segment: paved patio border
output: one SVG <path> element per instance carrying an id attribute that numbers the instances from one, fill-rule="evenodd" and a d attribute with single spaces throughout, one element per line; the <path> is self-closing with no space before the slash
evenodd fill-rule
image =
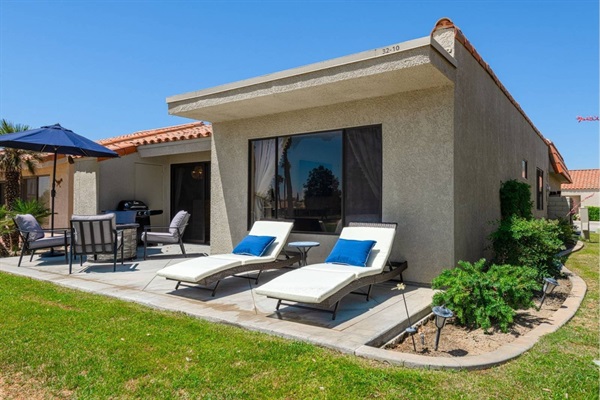
<path id="1" fill-rule="evenodd" d="M 355 355 L 396 365 L 412 368 L 437 369 L 464 369 L 468 370 L 485 369 L 508 362 L 524 353 L 533 347 L 542 336 L 556 331 L 573 317 L 581 304 L 587 290 L 586 282 L 563 266 L 562 272 L 567 275 L 572 284 L 571 292 L 561 307 L 545 322 L 514 341 L 503 346 L 490 353 L 472 356 L 458 357 L 431 357 L 399 352 L 366 346 L 361 346 L 355 351 Z M 564 256 L 580 250 L 585 245 L 580 240 L 573 249 L 565 250 L 557 255 Z"/>

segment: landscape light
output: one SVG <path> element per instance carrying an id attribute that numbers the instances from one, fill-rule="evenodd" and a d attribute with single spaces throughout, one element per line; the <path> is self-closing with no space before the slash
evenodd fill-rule
<path id="1" fill-rule="evenodd" d="M 442 328 L 444 327 L 447 319 L 453 317 L 453 312 L 444 306 L 437 306 L 432 308 L 433 313 L 435 314 L 435 324 L 437 328 L 436 338 L 435 343 L 435 350 L 438 350 L 439 341 Z"/>
<path id="2" fill-rule="evenodd" d="M 539 307 L 538 306 L 538 311 L 540 310 L 544 301 L 546 297 L 546 295 L 548 295 L 560 284 L 553 278 L 546 277 L 545 279 L 544 277 L 543 293 L 541 301 Z"/>

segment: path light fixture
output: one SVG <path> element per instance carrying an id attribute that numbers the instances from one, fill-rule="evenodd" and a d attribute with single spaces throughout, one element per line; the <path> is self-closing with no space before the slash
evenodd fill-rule
<path id="1" fill-rule="evenodd" d="M 551 294 L 554 289 L 560 284 L 553 278 L 546 277 L 545 279 L 544 277 L 543 292 L 542 298 L 538 308 L 538 312 L 540 310 L 547 295 Z"/>
<path id="2" fill-rule="evenodd" d="M 435 343 L 435 350 L 438 350 L 439 341 L 442 328 L 445 326 L 447 319 L 453 317 L 454 315 L 452 311 L 448 309 L 444 306 L 437 306 L 432 308 L 432 310 L 435 315 L 435 324 L 437 328 L 436 338 Z"/>
<path id="3" fill-rule="evenodd" d="M 406 312 L 407 316 L 408 325 L 409 325 L 405 330 L 406 333 L 410 335 L 411 338 L 413 343 L 413 347 L 415 352 L 417 351 L 415 342 L 414 335 L 417 331 L 418 330 L 414 327 L 413 327 L 410 319 L 410 315 L 408 309 L 404 293 L 404 291 L 406 287 L 404 283 L 399 283 L 391 290 L 397 290 L 402 291 L 402 294 Z"/>

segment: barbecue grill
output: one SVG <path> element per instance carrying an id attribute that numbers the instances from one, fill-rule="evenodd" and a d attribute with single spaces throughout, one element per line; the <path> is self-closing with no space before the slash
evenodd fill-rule
<path id="1" fill-rule="evenodd" d="M 144 226 L 150 225 L 150 216 L 155 215 L 159 215 L 163 213 L 163 210 L 159 210 L 151 209 L 143 202 L 139 200 L 121 200 L 118 204 L 116 211 L 136 211 L 135 221 L 139 226 L 137 232 L 138 241 L 140 240 L 141 234 L 144 230 Z"/>

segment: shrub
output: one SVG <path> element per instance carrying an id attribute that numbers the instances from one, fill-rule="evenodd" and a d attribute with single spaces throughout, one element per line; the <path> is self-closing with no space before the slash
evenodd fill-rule
<path id="1" fill-rule="evenodd" d="M 501 215 L 503 219 L 508 218 L 514 215 L 524 218 L 529 219 L 533 218 L 532 211 L 533 203 L 531 200 L 531 194 L 530 185 L 513 179 L 502 183 L 500 191 Z"/>
<path id="2" fill-rule="evenodd" d="M 516 309 L 532 307 L 533 303 L 532 299 L 535 291 L 540 289 L 541 285 L 536 280 L 537 272 L 534 268 L 505 265 L 493 265 L 486 271 L 486 260 L 482 259 L 473 264 L 460 260 L 457 268 L 444 271 L 431 282 L 434 289 L 444 289 L 444 291 L 436 293 L 433 298 L 433 305 L 440 305 L 444 304 L 455 313 L 456 318 L 460 324 L 469 328 L 476 328 L 480 327 L 486 331 L 496 324 L 504 333 L 513 322 Z"/>
<path id="3" fill-rule="evenodd" d="M 585 208 L 589 209 L 588 210 L 589 221 L 599 221 L 600 219 L 600 207 L 592 206 L 590 206 Z"/>
<path id="4" fill-rule="evenodd" d="M 18 249 L 18 235 L 14 238 L 10 237 L 16 230 L 12 218 L 17 214 L 31 214 L 42 224 L 43 219 L 51 215 L 50 210 L 42 203 L 36 200 L 25 201 L 17 198 L 12 210 L 8 210 L 5 206 L 0 206 L 0 236 L 2 240 L 0 240 L 0 257 L 7 256 Z"/>
<path id="5" fill-rule="evenodd" d="M 565 246 L 571 244 L 576 243 L 577 239 L 575 234 L 576 230 L 572 223 L 568 219 L 562 218 L 558 218 L 558 226 L 560 231 L 559 235 L 559 239 L 562 241 Z"/>
<path id="6" fill-rule="evenodd" d="M 13 216 L 17 214 L 31 214 L 37 219 L 40 224 L 42 224 L 43 220 L 51 214 L 50 210 L 42 203 L 36 200 L 27 200 L 17 199 L 13 207 L 11 214 Z"/>
<path id="7" fill-rule="evenodd" d="M 559 275 L 560 268 L 555 261 L 556 254 L 565 248 L 560 238 L 561 230 L 557 221 L 542 219 L 534 219 L 530 220 L 514 216 L 501 221 L 497 230 L 490 235 L 495 256 L 494 262 L 498 264 L 507 264 L 531 267 L 536 269 L 540 278 Z"/>

